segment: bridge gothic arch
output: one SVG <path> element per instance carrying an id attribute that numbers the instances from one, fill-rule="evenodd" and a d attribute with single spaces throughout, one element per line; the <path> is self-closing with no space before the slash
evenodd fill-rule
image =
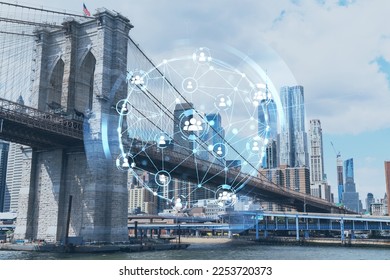
<path id="1" fill-rule="evenodd" d="M 63 60 L 59 58 L 54 65 L 49 77 L 49 86 L 47 91 L 45 101 L 46 99 L 46 106 L 45 106 L 47 111 L 53 110 L 58 109 L 61 107 L 61 102 L 62 90 L 64 71 L 65 64 Z"/>
<path id="2" fill-rule="evenodd" d="M 92 110 L 92 105 L 94 86 L 96 62 L 96 58 L 91 51 L 88 51 L 81 61 L 79 69 L 79 74 L 76 79 L 75 100 L 74 99 L 75 109 L 78 111 L 84 113 L 88 110 Z"/>

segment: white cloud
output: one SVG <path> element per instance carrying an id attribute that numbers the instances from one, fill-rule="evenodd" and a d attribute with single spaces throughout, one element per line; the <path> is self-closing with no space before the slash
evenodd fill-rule
<path id="1" fill-rule="evenodd" d="M 308 118 L 320 118 L 326 131 L 332 133 L 356 133 L 390 127 L 390 120 L 388 116 L 388 107 L 390 103 L 390 94 L 386 77 L 372 61 L 377 57 L 383 55 L 386 59 L 389 55 L 387 47 L 389 40 L 385 38 L 389 33 L 388 28 L 390 21 L 386 13 L 390 3 L 385 1 L 379 1 L 375 3 L 365 1 L 356 3 L 347 7 L 341 7 L 334 3 L 326 2 L 324 6 L 316 4 L 311 1 L 302 1 L 300 5 L 286 10 L 283 20 L 278 22 L 270 29 L 266 31 L 265 38 L 285 59 L 300 84 L 305 86 L 306 109 Z M 378 10 L 378 2 L 382 8 Z"/>

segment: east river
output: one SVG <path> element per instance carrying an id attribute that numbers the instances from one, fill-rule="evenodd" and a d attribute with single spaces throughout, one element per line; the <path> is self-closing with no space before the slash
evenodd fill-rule
<path id="1" fill-rule="evenodd" d="M 199 242 L 192 244 L 186 249 L 180 250 L 150 251 L 126 253 L 121 252 L 111 253 L 78 254 L 62 253 L 31 252 L 11 251 L 0 251 L 0 260 L 390 260 L 390 248 L 349 247 L 341 246 L 309 246 L 287 245 L 264 245 L 249 243 L 225 242 L 217 242 L 209 241 L 204 243 Z"/>

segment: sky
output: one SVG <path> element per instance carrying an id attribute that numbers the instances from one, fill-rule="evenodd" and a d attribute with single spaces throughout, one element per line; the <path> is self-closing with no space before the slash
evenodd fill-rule
<path id="1" fill-rule="evenodd" d="M 319 119 L 322 123 L 325 164 L 325 172 L 337 200 L 336 171 L 336 154 L 340 152 L 343 159 L 353 158 L 355 167 L 355 183 L 364 206 L 367 193 L 371 191 L 377 199 L 383 197 L 385 192 L 384 161 L 390 159 L 390 33 L 389 0 L 331 0 L 282 0 L 276 1 L 254 0 L 201 0 L 195 1 L 173 0 L 116 1 L 86 0 L 84 3 L 92 14 L 101 7 L 116 11 L 129 18 L 134 27 L 129 34 L 151 58 L 158 57 L 171 51 L 184 39 L 201 44 L 210 42 L 228 45 L 247 55 L 267 71 L 270 79 L 278 86 L 292 86 L 296 84 L 304 86 L 307 129 L 310 119 Z M 29 5 L 82 14 L 82 1 L 70 0 L 32 0 L 17 2 L 22 5 Z"/>

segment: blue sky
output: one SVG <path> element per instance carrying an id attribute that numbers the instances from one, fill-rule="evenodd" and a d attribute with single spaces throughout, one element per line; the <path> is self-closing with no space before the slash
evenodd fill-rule
<path id="1" fill-rule="evenodd" d="M 200 44 L 209 41 L 220 42 L 231 46 L 247 54 L 268 71 L 270 77 L 278 86 L 299 84 L 304 86 L 306 107 L 307 123 L 312 119 L 321 119 L 324 136 L 325 170 L 336 198 L 336 163 L 335 154 L 330 144 L 331 140 L 344 159 L 354 157 L 356 185 L 363 203 L 367 192 L 372 192 L 377 199 L 385 194 L 384 161 L 390 159 L 390 112 L 390 19 L 388 15 L 390 0 L 355 1 L 347 0 L 318 1 L 300 0 L 291 1 L 239 0 L 190 1 L 170 0 L 118 1 L 88 0 L 84 3 L 92 13 L 99 7 L 105 7 L 119 12 L 128 17 L 134 26 L 130 34 L 151 57 L 157 57 L 172 50 L 180 39 L 189 39 Z M 82 13 L 82 1 L 70 0 L 65 2 L 60 0 L 25 0 L 18 3 Z M 275 54 L 267 59 L 260 45 L 265 45 Z"/>

